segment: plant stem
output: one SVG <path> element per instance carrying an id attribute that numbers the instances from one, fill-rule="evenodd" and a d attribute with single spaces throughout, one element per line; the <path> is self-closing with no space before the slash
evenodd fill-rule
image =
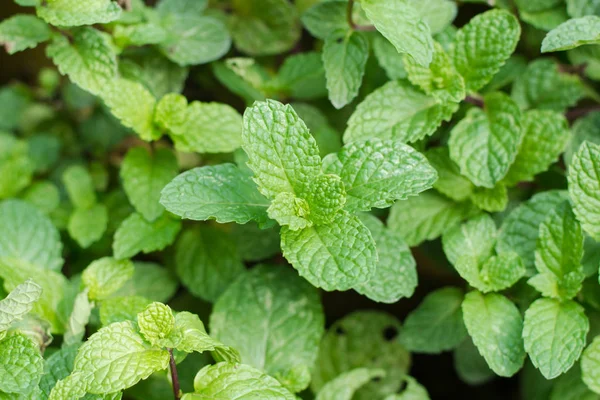
<path id="1" fill-rule="evenodd" d="M 173 353 L 173 350 L 169 348 L 168 350 L 170 357 L 170 362 L 169 362 L 172 381 L 173 392 L 175 400 L 179 400 L 181 399 L 180 390 L 180 385 L 177 370 L 175 361 Z"/>
<path id="2" fill-rule="evenodd" d="M 484 107 L 484 103 L 482 99 L 480 98 L 468 95 L 466 97 L 464 101 L 468 103 L 472 104 L 480 108 L 482 108 Z"/>
<path id="3" fill-rule="evenodd" d="M 347 6 L 347 12 L 346 16 L 348 24 L 353 30 L 360 31 L 374 31 L 377 29 L 373 26 L 363 26 L 355 24 L 352 16 L 353 12 L 354 0 L 349 0 Z"/>

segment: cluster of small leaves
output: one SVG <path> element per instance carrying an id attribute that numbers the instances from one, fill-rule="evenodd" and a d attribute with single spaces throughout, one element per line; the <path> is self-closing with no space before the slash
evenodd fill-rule
<path id="1" fill-rule="evenodd" d="M 550 399 L 595 398 L 600 394 L 600 116 L 600 0 L 185 0 L 122 0 L 15 0 L 23 11 L 0 22 L 0 41 L 9 55 L 41 46 L 56 68 L 42 68 L 33 84 L 12 83 L 0 88 L 0 354 L 0 399 L 24 400 L 103 399 L 206 399 L 427 400 L 429 392 L 410 375 L 412 353 L 437 354 L 452 350 L 457 375 L 470 386 L 521 373 L 522 391 Z M 354 291 L 375 303 L 395 303 L 414 294 L 420 279 L 435 287 L 403 321 L 382 311 L 354 311 L 325 327 L 325 319 L 342 312 L 324 307 L 320 291 Z"/>

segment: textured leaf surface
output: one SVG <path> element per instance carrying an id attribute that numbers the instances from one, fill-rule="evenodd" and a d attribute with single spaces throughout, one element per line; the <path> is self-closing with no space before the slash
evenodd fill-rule
<path id="1" fill-rule="evenodd" d="M 456 201 L 463 201 L 468 199 L 473 192 L 474 186 L 468 179 L 460 174 L 460 170 L 458 166 L 450 157 L 448 147 L 444 146 L 429 149 L 424 153 L 430 163 L 437 172 L 438 178 L 434 183 L 433 187 L 442 194 Z"/>
<path id="2" fill-rule="evenodd" d="M 72 26 L 89 25 L 107 23 L 118 19 L 122 11 L 118 4 L 110 0 L 49 0 L 44 2 L 43 1 L 41 6 L 36 7 L 37 13 L 40 17 L 50 24 L 58 26 Z"/>
<path id="3" fill-rule="evenodd" d="M 410 0 L 409 2 L 417 11 L 423 20 L 430 28 L 432 34 L 436 34 L 444 30 L 447 26 L 451 25 L 457 13 L 457 6 L 454 2 L 447 0 L 432 0 L 424 2 L 419 0 Z"/>
<path id="4" fill-rule="evenodd" d="M 143 216 L 137 213 L 134 213 L 123 221 L 115 233 L 113 244 L 113 250 L 115 258 L 122 259 L 132 257 L 140 252 L 146 254 L 155 251 L 161 250 L 173 243 L 181 227 L 181 222 L 170 217 L 169 215 L 165 214 L 152 222 L 147 221 Z"/>
<path id="5" fill-rule="evenodd" d="M 306 52 L 292 55 L 286 58 L 279 71 L 275 79 L 276 84 L 283 92 L 296 99 L 309 99 L 325 97 L 327 93 L 325 71 L 321 54 L 316 52 Z M 294 104 L 294 108 L 298 111 Z"/>
<path id="6" fill-rule="evenodd" d="M 396 200 L 402 200 L 415 195 L 430 188 L 437 177 L 436 173 L 424 156 L 409 146 L 393 140 L 377 140 L 373 139 L 362 142 L 354 142 L 344 146 L 340 152 L 328 156 L 323 162 L 324 172 L 338 175 L 342 178 L 348 198 L 345 208 L 350 211 L 369 211 L 372 207 L 379 208 L 389 207 Z"/>
<path id="7" fill-rule="evenodd" d="M 600 393 L 600 337 L 596 337 L 583 353 L 581 360 L 581 366 L 582 378 L 588 388 L 589 388 L 596 393 Z"/>
<path id="8" fill-rule="evenodd" d="M 525 348 L 532 362 L 547 379 L 551 379 L 569 370 L 581 355 L 586 341 L 586 335 L 589 329 L 589 322 L 582 307 L 573 301 L 560 302 L 554 299 L 537 299 L 529 308 L 525 314 L 523 332 L 523 336 Z"/>
<path id="9" fill-rule="evenodd" d="M 497 92 L 485 96 L 485 112 L 477 108 L 469 111 L 466 117 L 457 124 L 453 129 L 449 140 L 450 156 L 459 166 L 462 174 L 468 177 L 475 185 L 488 188 L 492 188 L 505 176 L 516 157 L 522 139 L 521 114 L 517 106 L 507 95 Z"/>
<path id="10" fill-rule="evenodd" d="M 292 386 L 289 382 L 298 369 L 310 370 L 317 357 L 320 339 L 324 332 L 324 316 L 318 293 L 311 285 L 297 277 L 293 270 L 276 267 L 260 266 L 240 276 L 235 282 L 231 284 L 215 304 L 210 321 L 211 335 L 239 350 L 244 362 L 275 377 L 285 386 L 294 391 L 304 390 L 309 383 L 307 379 Z M 234 325 L 244 329 L 231 329 Z"/>
<path id="11" fill-rule="evenodd" d="M 313 225 L 312 221 L 308 219 L 310 212 L 310 206 L 304 199 L 295 197 L 294 195 L 288 192 L 282 192 L 276 196 L 267 210 L 269 217 L 277 221 L 280 226 L 286 226 L 291 230 L 296 231 Z"/>
<path id="12" fill-rule="evenodd" d="M 509 252 L 490 257 L 485 262 L 473 256 L 467 255 L 460 257 L 455 264 L 456 271 L 472 286 L 485 293 L 507 289 L 512 286 L 521 278 L 525 275 L 526 269 L 518 255 L 514 252 Z"/>
<path id="13" fill-rule="evenodd" d="M 0 390 L 9 393 L 21 393 L 25 394 L 32 391 L 37 385 L 41 377 L 43 370 L 43 359 L 36 344 L 32 340 L 25 336 L 20 334 L 13 334 L 0 341 Z"/>
<path id="14" fill-rule="evenodd" d="M 462 305 L 466 327 L 474 343 L 493 371 L 498 375 L 508 377 L 514 375 L 523 365 L 526 355 L 521 335 L 523 328 L 523 319 L 517 307 L 504 296 L 497 294 L 490 294 L 484 295 L 476 291 L 467 294 Z"/>
<path id="15" fill-rule="evenodd" d="M 125 282 L 131 278 L 134 272 L 134 268 L 133 263 L 129 260 L 116 260 L 110 257 L 104 257 L 93 262 L 86 268 L 82 274 L 82 281 L 85 286 L 89 288 L 89 297 L 93 300 L 101 300 L 105 299 L 120 288 Z"/>
<path id="16" fill-rule="evenodd" d="M 495 245 L 497 233 L 494 221 L 488 214 L 482 214 L 446 232 L 442 237 L 443 249 L 446 256 L 452 264 L 456 264 L 460 257 L 467 255 L 473 257 L 479 261 L 483 261 L 491 256 Z"/>
<path id="17" fill-rule="evenodd" d="M 14 196 L 31 183 L 35 165 L 30 155 L 31 153 L 30 145 L 24 141 L 18 139 L 12 135 L 0 132 L 0 167 L 0 173 L 2 177 L 0 180 L 0 199 L 9 198 Z M 9 114 L 11 113 L 9 107 Z"/>
<path id="18" fill-rule="evenodd" d="M 6 331 L 14 321 L 18 320 L 31 311 L 33 305 L 39 298 L 42 292 L 42 288 L 32 280 L 28 280 L 21 284 L 20 284 L 5 297 L 4 299 L 0 300 L 0 333 Z"/>
<path id="19" fill-rule="evenodd" d="M 28 48 L 34 48 L 40 43 L 50 39 L 51 35 L 51 31 L 45 22 L 34 16 L 28 15 L 21 15 L 19 14 L 6 19 L 0 23 L 0 43 L 2 43 L 9 54 L 13 54 Z"/>
<path id="20" fill-rule="evenodd" d="M 124 188 L 130 201 L 141 215 L 147 220 L 152 221 L 156 219 L 163 213 L 164 209 L 159 202 L 161 191 L 177 174 L 178 170 L 177 160 L 171 151 L 166 149 L 158 149 L 152 155 L 144 147 L 137 147 L 129 150 L 120 168 L 120 173 Z"/>
<path id="21" fill-rule="evenodd" d="M 336 217 L 329 225 L 317 225 L 297 231 L 293 231 L 284 226 L 281 231 L 281 247 L 285 258 L 298 270 L 299 274 L 315 286 L 328 291 L 337 290 L 346 290 L 368 281 L 374 273 L 378 259 L 374 241 L 368 229 L 362 224 L 358 218 L 345 212 L 337 213 Z"/>
<path id="22" fill-rule="evenodd" d="M 569 169 L 569 193 L 573 206 L 573 210 L 585 231 L 597 240 L 600 240 L 600 145 L 595 144 L 588 142 L 584 142 L 574 156 Z"/>
<path id="23" fill-rule="evenodd" d="M 339 176 L 332 174 L 323 174 L 313 179 L 311 187 L 311 191 L 306 197 L 306 201 L 310 208 L 310 220 L 316 224 L 326 224 L 330 223 L 334 220 L 346 203 L 346 193 L 344 184 Z"/>
<path id="24" fill-rule="evenodd" d="M 463 291 L 457 288 L 447 287 L 432 292 L 426 296 L 419 306 L 409 314 L 404 322 L 404 326 L 400 334 L 399 341 L 407 350 L 419 353 L 439 353 L 456 348 L 465 338 L 467 333 L 463 320 L 463 313 L 461 306 L 464 296 Z"/>
<path id="25" fill-rule="evenodd" d="M 140 332 L 146 340 L 155 346 L 159 344 L 160 340 L 168 336 L 175 326 L 175 318 L 169 306 L 156 302 L 155 302 L 148 305 L 142 312 L 138 314 L 137 321 Z"/>
<path id="26" fill-rule="evenodd" d="M 385 371 L 374 369 L 358 368 L 344 373 L 329 382 L 317 393 L 316 400 L 351 400 L 357 390 L 374 378 L 380 378 L 385 375 Z"/>
<path id="27" fill-rule="evenodd" d="M 206 220 L 213 219 L 220 223 L 233 222 L 244 224 L 253 219 L 261 224 L 265 223 L 268 219 L 266 212 L 270 202 L 260 194 L 250 176 L 232 164 L 222 164 L 214 166 L 206 166 L 186 171 L 174 179 L 162 190 L 160 202 L 169 211 L 185 219 L 200 220 Z"/>
<path id="28" fill-rule="evenodd" d="M 318 2 L 302 14 L 301 19 L 304 26 L 314 37 L 324 40 L 333 36 L 342 36 L 350 29 L 346 19 L 347 7 L 347 2 L 343 0 L 332 0 L 325 2 Z"/>
<path id="29" fill-rule="evenodd" d="M 548 52 L 568 50 L 586 44 L 595 44 L 600 43 L 600 17 L 593 15 L 590 15 L 579 18 L 571 19 L 563 23 L 548 33 L 543 41 L 541 50 L 543 53 Z"/>

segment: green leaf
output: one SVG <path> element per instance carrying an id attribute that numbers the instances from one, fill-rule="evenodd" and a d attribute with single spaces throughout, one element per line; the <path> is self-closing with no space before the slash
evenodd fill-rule
<path id="1" fill-rule="evenodd" d="M 4 299 L 0 300 L 0 334 L 8 330 L 12 323 L 21 319 L 32 310 L 34 303 L 40 298 L 42 291 L 42 287 L 36 284 L 31 278 L 15 287 Z"/>
<path id="2" fill-rule="evenodd" d="M 510 166 L 515 160 L 522 139 L 521 114 L 517 105 L 506 95 L 500 92 L 496 92 L 485 96 L 485 111 L 478 108 L 471 109 L 464 118 L 452 129 L 449 140 L 450 156 L 459 166 L 461 173 L 469 178 L 475 185 L 492 189 L 507 173 Z"/>
<path id="3" fill-rule="evenodd" d="M 179 94 L 171 93 L 163 97 L 157 105 L 155 121 L 166 130 L 175 143 L 176 149 L 180 151 L 206 153 L 224 153 L 231 152 L 240 147 L 241 143 L 242 119 L 238 112 L 227 104 L 213 102 L 207 103 L 193 101 L 188 105 L 185 97 Z"/>
<path id="4" fill-rule="evenodd" d="M 372 92 L 360 103 L 348 121 L 348 125 L 344 135 L 344 142 L 363 141 L 370 138 L 391 139 L 409 143 L 419 140 L 433 133 L 443 121 L 449 120 L 456 108 L 453 103 L 445 105 L 440 103 L 432 96 L 428 96 L 405 81 L 390 81 Z"/>
<path id="5" fill-rule="evenodd" d="M 463 201 L 468 199 L 472 195 L 474 188 L 473 184 L 465 177 L 460 174 L 460 169 L 450 157 L 448 147 L 444 146 L 429 149 L 424 153 L 430 163 L 438 173 L 438 179 L 434 182 L 433 186 L 438 192 L 456 201 Z"/>
<path id="6" fill-rule="evenodd" d="M 100 24 L 107 23 L 118 19 L 121 15 L 121 9 L 118 4 L 110 0 L 48 0 L 43 2 L 36 8 L 38 16 L 53 25 L 60 26 L 74 26 Z"/>
<path id="7" fill-rule="evenodd" d="M 561 399 L 570 400 L 586 399 L 593 400 L 599 396 L 588 389 L 582 378 L 582 372 L 579 364 L 575 364 L 569 371 L 552 382 L 553 384 L 550 400 L 557 400 Z"/>
<path id="8" fill-rule="evenodd" d="M 414 196 L 430 188 L 435 181 L 437 174 L 424 156 L 409 146 L 393 140 L 369 140 L 365 142 L 354 142 L 344 146 L 340 152 L 327 156 L 323 162 L 323 168 L 325 173 L 335 174 L 341 177 L 348 197 L 345 208 L 349 211 L 367 211 L 373 208 L 387 208 L 396 200 L 404 200 L 410 196 Z"/>
<path id="9" fill-rule="evenodd" d="M 326 383 L 331 381 L 342 374 L 357 368 L 380 369 L 386 371 L 386 375 L 377 381 L 368 383 L 355 394 L 353 398 L 359 400 L 369 400 L 374 398 L 384 398 L 399 391 L 404 383 L 404 379 L 410 366 L 410 353 L 398 342 L 397 337 L 401 330 L 400 322 L 394 317 L 381 311 L 357 311 L 335 322 L 329 329 L 322 339 L 318 359 L 312 374 L 311 389 L 317 394 Z"/>
<path id="10" fill-rule="evenodd" d="M 281 252 L 280 247 L 280 242 L 279 227 L 274 227 L 267 229 L 260 229 L 257 224 L 250 223 L 243 225 L 235 224 L 232 228 L 231 232 L 233 241 L 236 245 L 238 254 L 240 255 L 243 261 L 260 261 L 271 257 Z"/>
<path id="11" fill-rule="evenodd" d="M 26 49 L 35 47 L 40 43 L 51 39 L 51 32 L 47 24 L 35 16 L 18 14 L 6 19 L 0 23 L 0 43 L 2 43 L 9 54 L 13 54 Z"/>
<path id="12" fill-rule="evenodd" d="M 7 393 L 16 393 L 27 394 L 36 388 L 42 375 L 44 362 L 37 345 L 30 339 L 23 335 L 19 334 L 13 334 L 0 341 L 0 391 Z"/>
<path id="13" fill-rule="evenodd" d="M 399 337 L 400 343 L 410 351 L 420 353 L 430 353 L 435 354 L 456 348 L 468 335 L 463 320 L 463 313 L 461 306 L 464 296 L 463 291 L 457 288 L 447 287 L 432 292 L 425 297 L 419 306 L 408 315 L 404 322 L 404 326 Z"/>
<path id="14" fill-rule="evenodd" d="M 564 161 L 567 166 L 569 166 L 574 156 L 577 152 L 582 144 L 586 141 L 590 143 L 600 144 L 600 112 L 592 112 L 584 117 L 577 119 L 573 124 L 571 128 L 571 137 L 563 156 Z"/>
<path id="15" fill-rule="evenodd" d="M 325 2 L 318 2 L 311 7 L 302 14 L 301 19 L 304 26 L 310 33 L 314 37 L 325 40 L 334 36 L 340 37 L 350 30 L 346 17 L 347 9 L 347 1 L 343 0 L 332 0 Z"/>
<path id="16" fill-rule="evenodd" d="M 508 204 L 509 200 L 507 187 L 502 183 L 498 183 L 492 188 L 482 188 L 478 187 L 474 188 L 473 192 L 470 198 L 474 205 L 482 210 L 490 212 L 501 212 L 505 210 Z"/>
<path id="17" fill-rule="evenodd" d="M 85 209 L 81 208 L 76 208 L 70 216 L 67 229 L 69 234 L 82 248 L 86 248 L 101 239 L 107 227 L 108 221 L 108 211 L 105 205 L 101 204 L 96 204 L 89 208 Z"/>
<path id="18" fill-rule="evenodd" d="M 470 215 L 474 210 L 472 205 L 467 202 L 455 202 L 432 191 L 422 193 L 417 197 L 410 197 L 406 200 L 397 202 L 391 207 L 389 217 L 387 222 L 390 229 L 398 234 L 406 241 L 409 246 L 415 246 L 426 240 L 433 240 L 455 226 Z"/>
<path id="19" fill-rule="evenodd" d="M 216 301 L 234 279 L 244 271 L 243 265 L 237 253 L 235 245 L 227 234 L 217 228 L 206 226 L 199 226 L 194 229 L 184 231 L 178 240 L 175 250 L 175 259 L 176 271 L 182 282 L 192 294 L 212 302 Z"/>
<path id="20" fill-rule="evenodd" d="M 593 15 L 589 15 L 580 18 L 576 18 L 568 20 L 549 32 L 543 40 L 541 49 L 542 53 L 558 51 L 562 51 L 575 48 L 587 44 L 596 44 L 600 43 L 600 17 Z"/>
<path id="21" fill-rule="evenodd" d="M 0 223 L 3 233 L 0 237 L 0 258 L 13 258 L 28 262 L 38 267 L 53 270 L 58 270 L 62 268 L 63 260 L 61 256 L 63 247 L 60 238 L 59 233 L 50 220 L 35 207 L 21 200 L 7 200 L 0 203 Z"/>
<path id="22" fill-rule="evenodd" d="M 315 139 L 310 134 L 306 126 L 290 105 L 284 105 L 272 99 L 265 102 L 257 102 L 245 111 L 243 121 L 242 146 L 249 158 L 248 166 L 253 170 L 255 175 L 254 179 L 258 186 L 259 191 L 265 196 L 272 199 L 281 192 L 289 192 L 301 197 L 310 191 L 310 185 L 313 179 L 321 173 L 321 161 Z"/>
<path id="23" fill-rule="evenodd" d="M 66 398 L 79 399 L 86 394 L 86 383 L 85 381 L 88 377 L 84 374 L 80 372 L 76 372 L 57 382 L 50 393 L 48 400 L 58 400 Z"/>
<path id="24" fill-rule="evenodd" d="M 369 231 L 360 221 L 357 217 L 351 215 L 344 211 L 339 213 L 329 225 L 316 225 L 297 231 L 293 231 L 284 226 L 281 231 L 281 247 L 285 258 L 298 270 L 299 274 L 315 286 L 327 291 L 338 290 L 343 291 L 357 286 L 366 282 L 373 276 L 378 259 L 374 241 Z"/>
<path id="25" fill-rule="evenodd" d="M 364 214 L 360 216 L 362 223 L 369 229 L 375 242 L 378 256 L 378 261 L 375 272 L 369 281 L 353 288 L 358 292 L 377 302 L 390 303 L 395 303 L 402 297 L 408 298 L 412 296 L 417 285 L 416 263 L 408 246 L 400 236 L 387 229 L 380 220 L 370 214 Z"/>
<path id="26" fill-rule="evenodd" d="M 454 265 L 463 256 L 470 256 L 479 261 L 485 261 L 492 255 L 496 240 L 497 235 L 495 221 L 487 214 L 482 214 L 446 232 L 442 238 L 443 250 L 450 263 Z"/>
<path id="27" fill-rule="evenodd" d="M 373 379 L 385 376 L 385 371 L 378 369 L 358 368 L 344 373 L 329 382 L 317 393 L 316 400 L 351 400 L 357 390 Z"/>
<path id="28" fill-rule="evenodd" d="M 599 373 L 600 369 L 600 337 L 597 336 L 585 350 L 582 355 L 581 360 L 581 365 L 582 379 L 588 388 L 596 393 L 600 393 L 600 377 Z"/>
<path id="29" fill-rule="evenodd" d="M 77 208 L 87 209 L 93 207 L 97 201 L 91 175 L 89 173 L 85 168 L 79 165 L 73 165 L 64 170 L 62 175 L 62 179 L 72 204 Z"/>
<path id="30" fill-rule="evenodd" d="M 127 281 L 123 286 L 112 295 L 115 296 L 142 296 L 154 301 L 165 302 L 169 300 L 176 293 L 178 286 L 178 282 L 173 272 L 166 268 L 154 263 L 137 261 L 134 264 L 134 272 L 132 278 Z"/>
<path id="31" fill-rule="evenodd" d="M 346 193 L 344 185 L 340 177 L 334 174 L 322 174 L 314 179 L 311 186 L 311 192 L 305 197 L 310 209 L 309 219 L 316 224 L 326 224 L 330 223 L 334 220 L 346 203 Z"/>
<path id="32" fill-rule="evenodd" d="M 504 296 L 492 293 L 485 295 L 474 291 L 467 294 L 462 304 L 465 325 L 477 348 L 492 370 L 499 376 L 510 377 L 520 370 L 523 365 L 526 355 L 521 334 L 523 327 L 523 319 L 517 307 Z"/>
<path id="33" fill-rule="evenodd" d="M 111 297 L 102 301 L 99 314 L 102 325 L 105 326 L 118 322 L 127 321 L 134 321 L 137 319 L 137 315 L 145 309 L 152 301 L 144 297 L 138 296 L 132 296 L 120 297 Z"/>
<path id="34" fill-rule="evenodd" d="M 175 318 L 169 306 L 163 304 L 158 302 L 155 302 L 148 305 L 142 312 L 138 314 L 137 321 L 140 332 L 147 341 L 156 346 L 160 343 L 161 339 L 168 337 L 171 332 L 175 327 Z"/>
<path id="35" fill-rule="evenodd" d="M 129 260 L 116 260 L 110 257 L 104 257 L 92 262 L 82 273 L 82 282 L 89 290 L 89 298 L 93 300 L 104 300 L 119 289 L 123 284 L 133 276 L 134 270 L 133 263 Z"/>
<path id="36" fill-rule="evenodd" d="M 490 369 L 484 358 L 482 357 L 469 336 L 454 351 L 453 355 L 454 359 L 454 367 L 458 376 L 462 381 L 472 385 L 480 385 L 492 379 L 497 375 Z"/>
<path id="37" fill-rule="evenodd" d="M 379 32 L 391 42 L 396 48 L 398 52 L 409 54 L 421 66 L 426 67 L 431 63 L 434 50 L 433 40 L 431 36 L 431 31 L 429 26 L 421 17 L 419 12 L 413 5 L 411 1 L 405 0 L 362 0 L 361 5 L 367 16 L 373 23 Z"/>
<path id="38" fill-rule="evenodd" d="M 492 10 L 476 15 L 471 21 L 457 32 L 453 47 L 452 56 L 456 69 L 464 78 L 467 92 L 474 92 L 486 85 L 499 70 L 514 51 L 519 40 L 521 32 L 518 20 L 509 12 L 502 10 Z"/>
<path id="39" fill-rule="evenodd" d="M 153 22 L 148 22 L 131 25 L 117 25 L 114 30 L 113 33 L 114 40 L 116 45 L 122 48 L 130 46 L 142 46 L 152 44 L 159 44 L 167 39 L 167 31 L 159 25 Z"/>
<path id="40" fill-rule="evenodd" d="M 148 345 L 135 331 L 131 322 L 125 321 L 112 324 L 99 330 L 95 333 L 81 346 L 74 362 L 74 373 L 80 372 L 88 376 L 92 375 L 94 379 L 86 379 L 86 392 L 99 394 L 115 392 L 132 386 L 141 380 L 150 376 L 153 372 L 166 369 L 169 363 L 169 353 L 165 350 L 156 349 Z"/>
<path id="41" fill-rule="evenodd" d="M 600 4 L 595 0 L 566 0 L 568 13 L 571 17 L 576 18 L 585 16 L 590 15 L 598 15 L 600 12 Z"/>
<path id="42" fill-rule="evenodd" d="M 57 381 L 66 378 L 71 372 L 73 367 L 73 363 L 79 347 L 79 344 L 64 346 L 45 359 L 44 372 L 39 383 L 42 394 L 42 399 L 47 400 L 51 390 L 55 385 Z"/>
<path id="43" fill-rule="evenodd" d="M 385 398 L 385 400 L 429 400 L 429 395 L 426 389 L 413 378 L 408 375 L 404 377 L 404 387 L 399 393 L 391 395 Z"/>
<path id="44" fill-rule="evenodd" d="M 327 95 L 325 72 L 321 54 L 316 52 L 305 52 L 288 56 L 279 70 L 274 82 L 269 84 L 269 87 L 273 85 L 284 94 L 296 99 L 307 99 L 320 98 Z"/>
<path id="45" fill-rule="evenodd" d="M 267 210 L 270 202 L 260 194 L 250 176 L 232 164 L 219 164 L 219 165 L 196 168 L 182 173 L 165 186 L 161 193 L 160 203 L 169 211 L 185 219 L 200 220 L 206 220 L 213 219 L 220 223 L 233 222 L 243 224 L 255 219 L 260 225 L 268 222 Z"/>
<path id="46" fill-rule="evenodd" d="M 64 343 L 67 346 L 72 344 L 81 343 L 86 333 L 86 326 L 89 322 L 92 310 L 94 306 L 88 299 L 88 290 L 85 290 L 77 294 L 74 301 L 72 311 L 67 324 L 65 333 L 63 337 Z"/>
<path id="47" fill-rule="evenodd" d="M 31 183 L 35 165 L 29 154 L 31 150 L 25 141 L 19 140 L 12 135 L 0 132 L 0 198 L 9 198 L 14 196 Z"/>
<path id="48" fill-rule="evenodd" d="M 369 52 L 369 44 L 366 38 L 359 32 L 350 32 L 344 38 L 330 37 L 325 40 L 325 44 L 323 48 L 323 61 L 327 82 L 327 87 L 329 95 L 329 99 L 335 108 L 339 109 L 350 103 L 358 94 L 362 81 Z"/>
<path id="49" fill-rule="evenodd" d="M 116 118 L 120 120 L 123 125 L 134 130 L 144 141 L 151 141 L 160 138 L 161 132 L 153 122 L 156 100 L 152 94 L 140 83 L 122 78 L 118 79 L 113 79 L 105 84 L 100 94 L 100 96 Z"/>
<path id="50" fill-rule="evenodd" d="M 385 71 L 388 77 L 392 80 L 404 79 L 407 78 L 407 73 L 404 66 L 404 55 L 398 52 L 394 46 L 387 39 L 380 35 L 373 35 L 371 38 L 371 46 L 372 44 L 374 54 L 379 64 Z M 332 2 L 326 2 L 322 4 L 329 4 Z"/>
<path id="51" fill-rule="evenodd" d="M 152 222 L 147 221 L 143 216 L 137 213 L 133 213 L 126 219 L 121 224 L 115 233 L 113 244 L 113 252 L 116 259 L 123 259 L 132 257 L 140 252 L 147 254 L 152 252 L 161 250 L 173 243 L 177 235 L 181 228 L 181 221 L 173 219 L 167 213 Z"/>
<path id="52" fill-rule="evenodd" d="M 291 193 L 287 192 L 283 192 L 278 194 L 272 202 L 267 211 L 269 217 L 277 221 L 280 226 L 286 226 L 291 230 L 296 231 L 313 225 L 312 219 L 308 219 L 310 214 L 310 208 L 306 200 L 297 197 Z"/>
<path id="53" fill-rule="evenodd" d="M 491 257 L 484 261 L 471 255 L 462 256 L 456 261 L 455 266 L 458 273 L 472 286 L 484 293 L 495 291 L 500 291 L 511 287 L 521 278 L 527 273 L 526 268 L 518 255 L 514 252 L 508 252 Z"/>
<path id="54" fill-rule="evenodd" d="M 194 379 L 194 386 L 195 392 L 186 394 L 183 396 L 182 400 L 201 400 L 205 399 L 226 400 L 242 400 L 246 398 L 250 395 L 263 400 L 294 400 L 295 396 L 281 385 L 278 381 L 265 373 L 248 365 L 222 362 L 214 365 L 209 365 L 201 369 Z"/>
<path id="55" fill-rule="evenodd" d="M 586 141 L 580 147 L 573 159 L 570 165 L 568 177 L 569 185 L 569 193 L 573 206 L 573 210 L 583 229 L 595 239 L 600 241 L 600 214 L 599 210 L 600 204 L 600 145 L 594 144 Z"/>
<path id="56" fill-rule="evenodd" d="M 158 149 L 152 153 L 142 147 L 136 147 L 129 150 L 123 161 L 120 170 L 120 175 L 123 183 L 123 187 L 130 201 L 135 207 L 138 212 L 148 221 L 153 221 L 163 214 L 164 208 L 159 202 L 161 195 L 161 190 L 177 175 L 178 169 L 177 160 L 171 151 L 167 149 Z"/>
<path id="57" fill-rule="evenodd" d="M 546 379 L 551 379 L 569 370 L 579 358 L 586 342 L 586 335 L 589 329 L 589 322 L 584 312 L 583 307 L 572 301 L 559 302 L 557 299 L 537 299 L 525 313 L 523 332 L 523 336 L 525 348 L 531 360 Z"/>
<path id="58" fill-rule="evenodd" d="M 567 198 L 566 193 L 562 191 L 547 191 L 535 195 L 530 199 L 517 207 L 505 218 L 499 232 L 496 250 L 500 253 L 515 251 L 521 258 L 528 270 L 532 271 L 534 264 L 534 254 L 538 237 L 539 227 L 549 213 L 559 204 Z"/>
<path id="59" fill-rule="evenodd" d="M 55 35 L 51 43 L 46 47 L 46 55 L 53 60 L 61 74 L 68 75 L 71 81 L 90 93 L 97 95 L 104 91 L 105 86 L 115 78 L 117 73 L 117 64 L 116 55 L 109 38 L 106 34 L 89 27 L 73 29 L 71 40 L 62 35 Z M 81 2 L 85 3 L 90 0 Z"/>
<path id="60" fill-rule="evenodd" d="M 432 0 L 424 2 L 419 0 L 410 0 L 411 5 L 414 7 L 423 20 L 429 27 L 432 34 L 436 34 L 442 31 L 447 27 L 451 25 L 457 14 L 457 6 L 452 0 Z"/>
<path id="61" fill-rule="evenodd" d="M 261 266 L 241 275 L 231 284 L 215 304 L 210 320 L 211 334 L 220 340 L 231 345 L 239 351 L 244 362 L 275 377 L 286 387 L 295 392 L 305 389 L 309 383 L 309 379 L 293 382 L 294 374 L 299 370 L 309 370 L 314 364 L 318 353 L 319 341 L 324 332 L 324 315 L 317 290 L 301 279 L 291 269 L 276 267 Z M 241 329 L 230 329 L 235 326 Z"/>
<path id="62" fill-rule="evenodd" d="M 536 175 L 547 170 L 551 164 L 557 161 L 560 155 L 564 150 L 570 137 L 567 119 L 559 113 L 549 110 L 531 110 L 523 113 L 521 121 L 523 134 L 523 138 L 516 157 L 503 181 L 506 185 L 511 186 L 523 181 L 532 181 Z"/>

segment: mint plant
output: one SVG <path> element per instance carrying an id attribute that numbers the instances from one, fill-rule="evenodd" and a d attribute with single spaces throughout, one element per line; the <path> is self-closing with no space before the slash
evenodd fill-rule
<path id="1" fill-rule="evenodd" d="M 1 61 L 0 116 L 0 400 L 164 400 L 235 399 L 398 400 L 455 397 L 546 399 L 593 399 L 600 396 L 600 99 L 600 1 L 596 0 L 158 0 L 16 0 L 2 9 L 0 41 L 7 53 Z"/>

